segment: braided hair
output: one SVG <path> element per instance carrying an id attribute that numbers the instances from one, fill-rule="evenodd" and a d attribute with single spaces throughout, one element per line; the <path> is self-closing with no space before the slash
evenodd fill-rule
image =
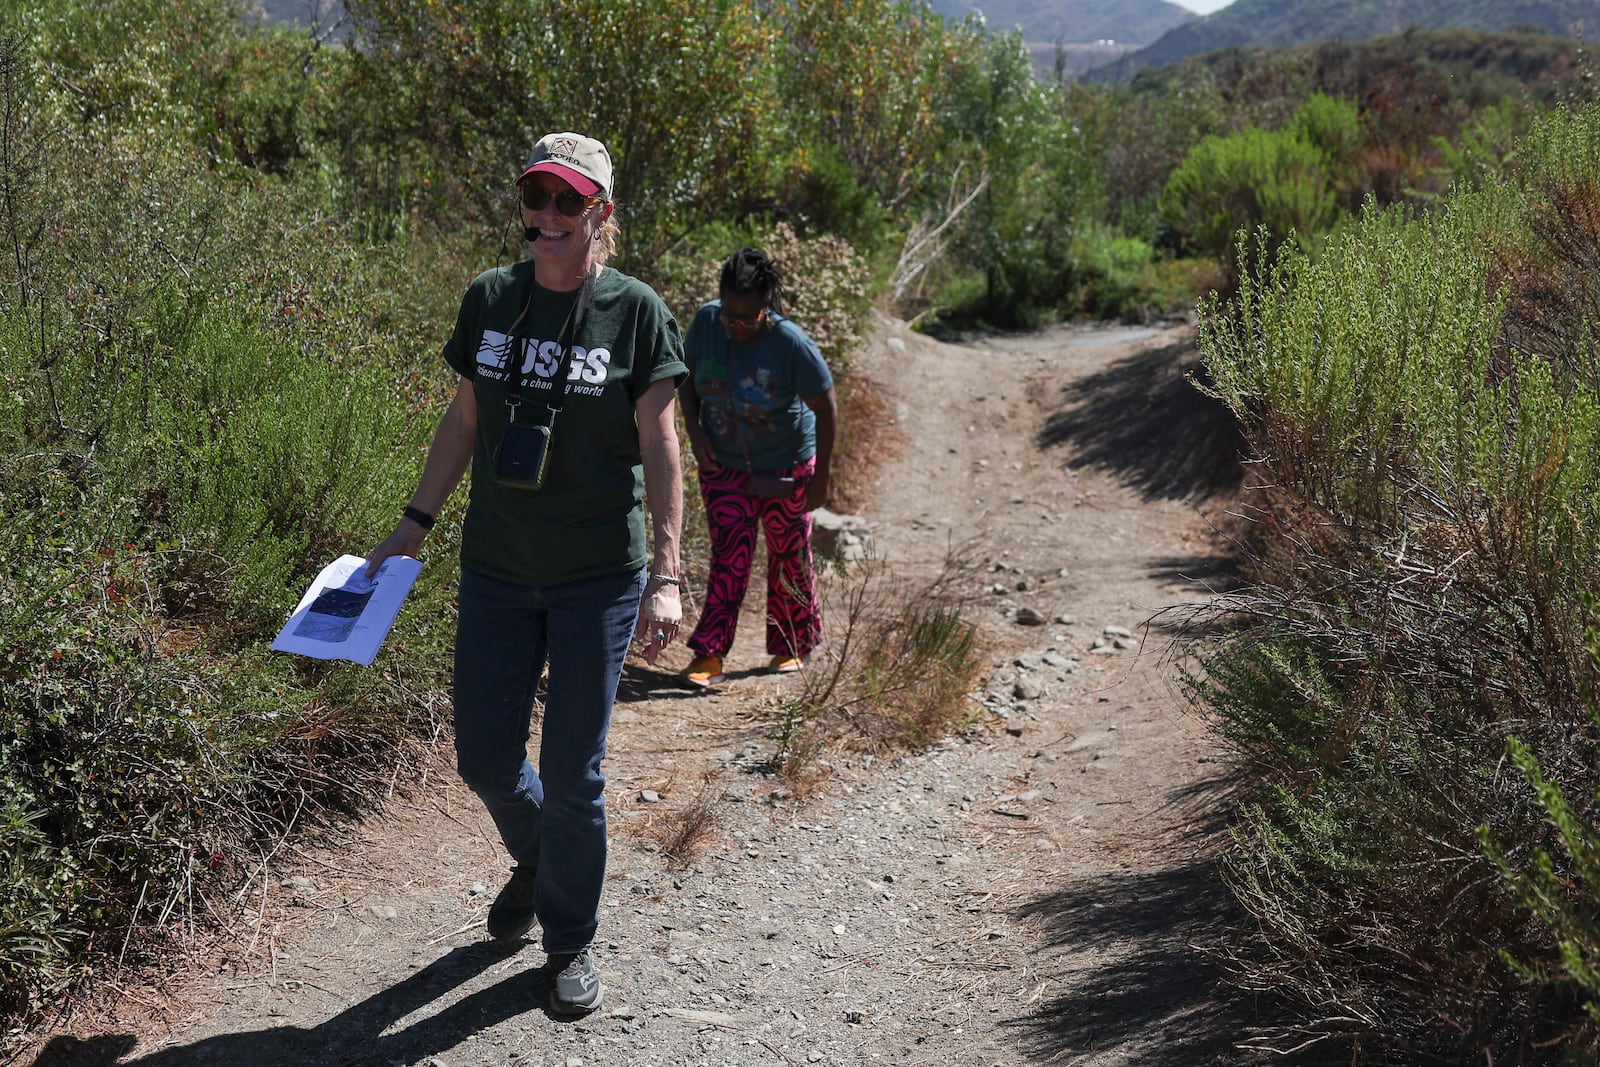
<path id="1" fill-rule="evenodd" d="M 782 279 L 779 269 L 762 251 L 751 248 L 744 248 L 733 254 L 723 263 L 720 279 L 720 293 L 724 296 L 758 296 L 775 310 L 781 313 Z"/>

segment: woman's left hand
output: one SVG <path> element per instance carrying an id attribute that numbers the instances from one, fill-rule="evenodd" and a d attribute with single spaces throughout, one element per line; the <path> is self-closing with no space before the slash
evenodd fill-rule
<path id="1" fill-rule="evenodd" d="M 648 663 L 654 665 L 661 652 L 678 634 L 682 619 L 681 601 L 678 586 L 651 577 L 646 584 L 634 637 L 635 642 L 643 642 L 642 654 Z"/>

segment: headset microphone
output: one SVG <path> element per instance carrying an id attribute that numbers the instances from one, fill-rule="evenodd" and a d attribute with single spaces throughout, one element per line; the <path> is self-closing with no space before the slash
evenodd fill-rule
<path id="1" fill-rule="evenodd" d="M 524 227 L 525 239 L 529 242 L 535 242 L 539 239 L 540 233 L 539 228 L 535 227 Z"/>

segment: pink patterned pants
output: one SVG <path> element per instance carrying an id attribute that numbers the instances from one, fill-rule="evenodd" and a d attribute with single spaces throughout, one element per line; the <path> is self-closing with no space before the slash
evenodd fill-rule
<path id="1" fill-rule="evenodd" d="M 724 657 L 734 641 L 740 607 L 750 580 L 755 552 L 758 521 L 765 534 L 768 556 L 767 583 L 766 644 L 768 654 L 805 657 L 821 642 L 822 626 L 811 548 L 812 520 L 805 503 L 806 487 L 815 469 L 815 456 L 784 472 L 796 477 L 795 492 L 784 498 L 753 497 L 744 492 L 749 473 L 728 467 L 699 471 L 700 488 L 713 547 L 704 605 L 698 624 L 686 643 L 697 654 Z"/>

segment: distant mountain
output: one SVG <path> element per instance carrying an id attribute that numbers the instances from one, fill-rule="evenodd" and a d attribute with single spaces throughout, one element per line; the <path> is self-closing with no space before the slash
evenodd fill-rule
<path id="1" fill-rule="evenodd" d="M 1126 78 L 1140 70 L 1169 65 L 1190 56 L 1236 46 L 1283 46 L 1327 40 L 1358 40 L 1400 33 L 1410 28 L 1498 30 L 1535 29 L 1554 35 L 1595 40 L 1600 34 L 1600 4 L 1592 0 L 1239 0 L 1211 15 L 1175 26 L 1152 44 L 1115 62 L 1113 77 Z"/>
<path id="2" fill-rule="evenodd" d="M 1049 44 L 1055 42 L 1083 44 L 1107 41 L 1138 46 L 1152 43 L 1174 27 L 1198 18 L 1193 13 L 1166 0 L 930 0 L 933 11 L 958 21 L 974 10 L 981 11 L 990 29 L 1003 33 L 1019 27 L 1025 41 Z"/>

